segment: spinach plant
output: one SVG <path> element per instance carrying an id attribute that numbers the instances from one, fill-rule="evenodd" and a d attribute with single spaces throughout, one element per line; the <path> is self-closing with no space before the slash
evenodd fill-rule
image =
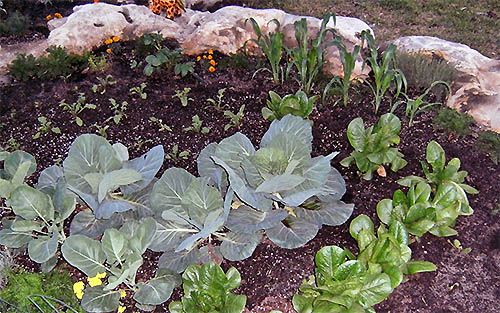
<path id="1" fill-rule="evenodd" d="M 233 294 L 231 291 L 239 287 L 241 280 L 238 270 L 232 267 L 225 274 L 220 266 L 213 262 L 202 265 L 190 265 L 182 275 L 184 295 L 180 301 L 172 302 L 169 306 L 170 313 L 188 313 L 192 312 L 207 313 L 239 313 L 243 312 L 246 302 L 246 296 Z"/>
<path id="2" fill-rule="evenodd" d="M 347 131 L 347 136 L 350 143 L 354 150 L 351 155 L 340 162 L 341 165 L 347 167 L 353 162 L 355 162 L 358 170 L 362 172 L 364 179 L 369 180 L 372 178 L 372 172 L 385 164 L 391 164 L 391 170 L 395 172 L 400 169 L 406 166 L 407 162 L 403 159 L 404 155 L 396 148 L 390 146 L 399 144 L 400 140 L 399 134 L 401 127 L 401 123 L 398 117 L 391 113 L 387 113 L 382 115 L 376 125 L 365 128 L 362 118 L 357 118 L 349 123 Z"/>
<path id="3" fill-rule="evenodd" d="M 181 101 L 181 105 L 184 107 L 186 107 L 187 106 L 189 101 L 194 101 L 194 99 L 189 97 L 188 96 L 188 95 L 191 90 L 191 88 L 187 88 L 187 87 L 182 90 L 183 91 L 175 90 L 176 94 L 171 97 L 173 98 L 177 97 Z"/>
<path id="4" fill-rule="evenodd" d="M 271 66 L 271 72 L 273 77 L 273 81 L 276 85 L 280 84 L 280 72 L 282 77 L 281 81 L 283 81 L 285 76 L 283 68 L 280 67 L 280 63 L 283 53 L 283 42 L 284 34 L 278 31 L 280 26 L 279 21 L 275 19 L 271 20 L 268 24 L 272 22 L 276 24 L 277 28 L 277 32 L 270 32 L 267 34 L 263 34 L 257 22 L 252 18 L 248 18 L 252 24 L 254 31 L 257 35 L 257 39 L 251 39 L 249 40 L 257 44 L 267 58 Z"/>
<path id="5" fill-rule="evenodd" d="M 135 95 L 135 94 L 139 95 L 142 100 L 147 99 L 147 93 L 143 91 L 146 87 L 148 85 L 144 82 L 140 84 L 140 86 L 130 88 L 129 93 L 130 91 L 130 95 Z"/>
<path id="6" fill-rule="evenodd" d="M 330 162 L 337 153 L 311 158 L 312 144 L 312 129 L 310 123 L 299 117 L 288 115 L 282 119 L 273 121 L 269 129 L 261 140 L 260 149 L 256 150 L 250 140 L 243 134 L 237 133 L 223 140 L 219 144 L 212 143 L 202 150 L 198 159 L 198 170 L 202 177 L 209 177 L 212 183 L 221 188 L 229 184 L 238 197 L 237 209 L 230 212 L 226 226 L 232 233 L 259 236 L 263 229 L 268 237 L 279 246 L 290 249 L 302 246 L 314 237 L 323 224 L 333 226 L 343 224 L 352 213 L 353 205 L 343 203 L 340 199 L 345 192 L 345 182 L 337 170 L 331 167 Z"/>
<path id="7" fill-rule="evenodd" d="M 192 125 L 183 129 L 185 131 L 193 131 L 197 133 L 206 134 L 210 132 L 210 128 L 208 127 L 202 127 L 203 123 L 203 122 L 199 117 L 198 115 L 194 115 L 192 118 Z"/>
<path id="8" fill-rule="evenodd" d="M 331 14 L 326 14 L 321 23 L 320 29 L 316 38 L 311 41 L 309 40 L 307 22 L 305 18 L 295 22 L 295 33 L 298 46 L 289 51 L 289 55 L 292 59 L 292 63 L 296 68 L 298 75 L 298 79 L 297 80 L 305 93 L 310 94 L 312 88 L 315 82 L 315 80 L 325 61 L 325 52 L 323 49 L 333 44 L 332 42 L 325 44 L 326 36 L 328 32 L 332 33 L 335 38 L 336 34 L 334 29 L 327 29 L 326 25 L 332 17 L 335 24 L 337 19 Z"/>
<path id="9" fill-rule="evenodd" d="M 374 110 L 377 113 L 382 99 L 384 95 L 394 81 L 396 82 L 396 93 L 394 94 L 394 98 L 398 97 L 402 89 L 406 92 L 407 84 L 406 79 L 402 71 L 393 68 L 392 66 L 396 49 L 395 44 L 390 44 L 383 53 L 381 57 L 381 64 L 378 63 L 378 54 L 373 35 L 368 31 L 363 31 L 361 35 L 363 46 L 366 39 L 370 52 L 370 56 L 364 60 L 364 65 L 368 62 L 373 72 L 374 82 L 368 85 L 371 89 L 375 97 Z"/>
<path id="10" fill-rule="evenodd" d="M 63 101 L 58 105 L 64 109 L 62 110 L 67 110 L 72 115 L 74 120 L 77 125 L 81 127 L 84 123 L 82 119 L 78 116 L 80 113 L 86 109 L 95 109 L 96 107 L 95 105 L 90 103 L 86 103 L 86 100 L 85 93 L 79 93 L 78 97 L 76 102 L 69 104 Z"/>
<path id="11" fill-rule="evenodd" d="M 317 252 L 315 259 L 315 274 L 298 289 L 302 293 L 294 295 L 292 302 L 298 313 L 313 312 L 337 312 L 341 313 L 358 312 L 375 312 L 372 306 L 386 299 L 394 289 L 402 282 L 404 275 L 409 275 L 420 272 L 433 271 L 437 268 L 431 262 L 411 260 L 411 250 L 408 246 L 408 235 L 403 225 L 395 221 L 388 229 L 383 226 L 379 227 L 376 236 L 372 221 L 365 215 L 360 215 L 351 222 L 350 229 L 351 236 L 357 240 L 360 252 L 357 258 L 351 251 L 335 246 L 324 247 Z"/>
<path id="12" fill-rule="evenodd" d="M 3 209 L 10 209 L 15 214 L 3 218 L 1 222 L 3 227 L 0 233 L 0 244 L 12 248 L 21 248 L 27 246 L 29 259 L 41 264 L 42 271 L 47 272 L 53 269 L 57 262 L 56 253 L 60 244 L 66 239 L 63 228 L 64 223 L 75 209 L 76 203 L 75 199 L 66 193 L 66 186 L 63 179 L 52 180 L 48 184 L 48 177 L 55 168 L 49 167 L 40 174 L 37 188 L 27 186 L 24 182 L 26 178 L 34 173 L 36 169 L 36 162 L 33 156 L 25 152 L 18 150 L 11 153 L 4 151 L 0 152 L 0 160 L 4 162 L 4 168 L 0 170 L 0 196 L 7 206 Z"/>
<path id="13" fill-rule="evenodd" d="M 332 87 L 333 84 L 339 84 L 340 88 L 343 98 L 342 97 L 344 106 L 347 106 L 349 99 L 349 90 L 351 86 L 351 77 L 355 67 L 356 62 L 358 58 L 360 51 L 360 46 L 355 45 L 352 52 L 348 52 L 345 46 L 341 40 L 337 38 L 332 44 L 336 46 L 339 50 L 340 57 L 343 67 L 343 77 L 339 77 L 337 76 L 332 78 L 323 91 L 322 101 L 324 104 L 328 93 Z"/>
<path id="14" fill-rule="evenodd" d="M 244 104 L 240 106 L 240 108 L 236 114 L 228 110 L 223 111 L 225 117 L 229 119 L 230 121 L 229 123 L 224 126 L 224 130 L 226 131 L 232 127 L 234 126 L 235 127 L 239 129 L 241 124 L 241 120 L 242 120 L 244 116 L 244 112 L 245 106 Z"/>
<path id="15" fill-rule="evenodd" d="M 270 100 L 266 100 L 267 107 L 262 108 L 262 114 L 265 119 L 271 121 L 277 119 L 279 120 L 288 114 L 299 116 L 305 119 L 311 114 L 314 108 L 314 104 L 318 97 L 314 96 L 309 98 L 305 92 L 301 90 L 298 90 L 295 95 L 291 94 L 287 95 L 282 98 L 276 93 L 272 91 L 269 91 Z"/>
<path id="16" fill-rule="evenodd" d="M 37 132 L 33 137 L 33 139 L 39 139 L 41 135 L 46 134 L 50 132 L 52 132 L 56 134 L 61 134 L 61 130 L 57 127 L 53 127 L 51 121 L 48 121 L 46 117 L 42 116 L 41 116 L 37 118 L 40 124 L 40 125 Z"/>
<path id="17" fill-rule="evenodd" d="M 89 277 L 108 277 L 106 282 L 85 289 L 81 304 L 82 308 L 88 312 L 106 312 L 115 311 L 120 306 L 120 291 L 117 287 L 123 284 L 134 294 L 133 299 L 142 305 L 155 306 L 168 300 L 174 288 L 181 284 L 179 274 L 163 269 L 158 269 L 155 276 L 150 280 L 142 282 L 136 282 L 137 271 L 143 263 L 142 256 L 152 242 L 156 227 L 156 222 L 151 216 L 140 221 L 130 221 L 126 223 L 119 229 L 112 228 L 105 230 L 102 238 L 98 241 L 83 235 L 73 235 L 67 238 L 61 249 L 62 254 L 66 261 L 83 272 Z"/>

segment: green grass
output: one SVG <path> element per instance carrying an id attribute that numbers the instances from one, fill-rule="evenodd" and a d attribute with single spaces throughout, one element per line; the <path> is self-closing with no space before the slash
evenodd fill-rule
<path id="1" fill-rule="evenodd" d="M 34 273 L 28 272 L 22 269 L 16 269 L 8 270 L 6 277 L 7 284 L 0 292 L 0 298 L 28 312 L 35 312 L 36 308 L 29 304 L 27 297 L 31 295 L 42 295 L 52 297 L 64 302 L 77 311 L 83 313 L 85 312 L 79 305 L 78 301 L 74 294 L 72 289 L 73 283 L 70 277 L 69 272 L 60 266 L 49 273 Z M 45 312 L 52 312 L 47 305 L 43 304 L 42 300 L 38 298 L 37 302 Z M 0 310 L 4 309 L 0 304 Z"/>
<path id="2" fill-rule="evenodd" d="M 477 0 L 473 1 L 463 0 L 360 0 L 356 1 L 336 0 L 305 0 L 301 1 L 283 0 L 248 0 L 244 2 L 249 6 L 263 8 L 279 8 L 294 14 L 315 16 L 321 18 L 325 13 L 330 12 L 340 16 L 347 16 L 360 18 L 373 28 L 379 42 L 410 35 L 427 35 L 465 44 L 479 51 L 485 55 L 496 59 L 500 58 L 500 0 Z"/>

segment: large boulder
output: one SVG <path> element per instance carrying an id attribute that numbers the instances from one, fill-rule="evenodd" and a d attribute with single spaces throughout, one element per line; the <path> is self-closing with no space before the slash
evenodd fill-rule
<path id="1" fill-rule="evenodd" d="M 421 53 L 441 58 L 455 67 L 459 74 L 452 87 L 452 93 L 447 102 L 447 106 L 455 109 L 460 112 L 465 112 L 470 114 L 478 123 L 483 125 L 488 128 L 500 133 L 500 60 L 491 59 L 481 54 L 477 51 L 463 44 L 451 42 L 434 37 L 422 36 L 408 36 L 392 41 L 401 50 L 411 53 Z"/>

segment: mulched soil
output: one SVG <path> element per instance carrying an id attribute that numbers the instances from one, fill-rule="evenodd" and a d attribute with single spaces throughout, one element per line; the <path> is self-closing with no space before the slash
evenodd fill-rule
<path id="1" fill-rule="evenodd" d="M 161 171 L 174 166 L 184 168 L 196 175 L 196 156 L 209 142 L 217 142 L 238 131 L 247 135 L 256 146 L 270 124 L 262 118 L 261 111 L 271 89 L 281 95 L 295 92 L 299 86 L 291 80 L 282 86 L 273 85 L 267 72 L 260 72 L 252 79 L 257 59 L 252 59 L 251 68 L 230 67 L 210 73 L 205 65 L 196 64 L 196 72 L 202 80 L 189 75 L 183 78 L 166 71 L 156 72 L 150 78 L 142 74 L 144 63 L 131 70 L 130 60 L 144 61 L 133 52 L 134 43 L 119 43 L 122 49 L 120 55 L 109 55 L 110 67 L 105 73 L 76 74 L 66 80 L 15 82 L 0 89 L 0 146 L 9 147 L 8 140 L 12 138 L 19 144 L 19 148 L 34 155 L 38 162 L 38 171 L 30 180 L 35 181 L 41 170 L 65 158 L 72 142 L 79 134 L 96 132 L 96 125 L 104 126 L 106 119 L 112 115 L 109 99 L 128 102 L 125 118 L 117 125 L 111 120 L 107 134 L 110 141 L 124 143 L 130 150 L 132 159 L 158 144 L 162 144 L 168 154 L 175 145 L 191 153 L 186 160 L 166 159 Z M 346 130 L 348 123 L 356 117 L 362 117 L 366 125 L 373 125 L 379 119 L 373 112 L 372 104 L 373 99 L 367 87 L 361 86 L 351 92 L 351 103 L 346 107 L 332 104 L 339 98 L 333 97 L 321 108 L 315 109 L 310 117 L 313 122 L 313 155 L 324 155 L 336 150 L 341 153 L 331 162 L 346 179 L 347 191 L 343 201 L 355 204 L 354 217 L 364 213 L 376 220 L 375 206 L 382 198 L 389 198 L 400 186 L 394 181 L 408 175 L 423 175 L 419 162 L 425 159 L 425 147 L 429 141 L 436 140 L 444 147 L 448 160 L 454 157 L 460 158 L 463 170 L 468 171 L 467 183 L 478 189 L 480 194 L 468 196 L 475 213 L 467 217 L 459 217 L 455 228 L 460 234 L 455 238 L 438 238 L 427 234 L 411 246 L 414 259 L 430 261 L 437 265 L 437 271 L 410 276 L 407 281 L 396 289 L 387 300 L 375 307 L 378 312 L 465 313 L 498 313 L 500 290 L 500 229 L 497 216 L 491 214 L 500 205 L 500 167 L 492 162 L 488 155 L 477 150 L 475 135 L 463 137 L 446 133 L 432 126 L 436 111 L 427 111 L 416 117 L 413 128 L 409 128 L 401 108 L 395 111 L 402 121 L 400 150 L 409 164 L 397 173 L 387 171 L 387 177 L 376 176 L 371 182 L 361 179 L 354 167 L 344 168 L 338 163 L 352 151 L 347 141 Z M 350 221 L 338 227 L 323 227 L 313 240 L 301 248 L 290 250 L 280 248 L 265 238 L 250 258 L 239 262 L 222 262 L 223 269 L 235 266 L 241 273 L 242 285 L 235 292 L 247 295 L 247 308 L 249 312 L 268 312 L 273 309 L 294 313 L 290 300 L 304 279 L 313 274 L 315 252 L 325 245 L 335 245 L 356 251 L 356 246 L 348 231 Z M 226 88 L 222 102 L 235 114 L 241 105 L 245 105 L 245 114 L 240 127 L 223 131 L 229 120 L 207 102 L 207 98 L 215 99 L 220 88 Z M 81 128 L 75 125 L 70 114 L 58 107 L 62 100 L 69 103 L 76 101 L 79 93 L 85 93 L 88 102 L 97 105 L 96 110 L 85 110 L 79 115 L 85 123 Z M 145 255 L 145 264 L 139 271 L 138 280 L 146 279 L 153 275 L 159 254 L 148 251 Z M 36 140 L 32 139 L 39 127 L 38 116 L 44 116 L 61 130 L 62 134 L 46 133 Z M 211 131 L 206 135 L 182 130 L 191 125 L 191 117 L 196 114 Z M 90 89 L 109 73 L 116 84 L 108 87 L 103 95 Z M 194 100 L 183 108 L 174 93 L 186 87 L 192 89 L 188 96 Z M 129 93 L 129 89 L 145 82 L 146 100 Z M 449 244 L 449 239 L 459 239 L 463 246 L 473 248 L 468 255 Z M 172 132 L 160 132 L 158 125 L 148 119 L 154 116 L 172 128 Z M 21 255 L 16 261 L 36 271 L 37 266 Z M 216 53 L 215 58 L 220 65 L 229 59 Z M 382 104 L 379 115 L 388 111 L 389 105 L 387 101 Z M 154 312 L 165 312 L 169 302 L 157 307 Z M 182 292 L 179 287 L 174 293 L 172 300 L 180 299 Z M 77 270 L 71 269 L 75 280 L 82 276 Z M 186 57 L 186 61 L 194 61 L 193 57 Z"/>

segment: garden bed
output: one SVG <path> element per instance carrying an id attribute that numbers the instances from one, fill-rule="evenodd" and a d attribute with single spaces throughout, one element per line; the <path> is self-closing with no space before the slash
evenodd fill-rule
<path id="1" fill-rule="evenodd" d="M 155 72 L 148 77 L 143 74 L 144 58 L 135 52 L 135 42 L 113 42 L 111 54 L 104 47 L 94 53 L 107 56 L 109 67 L 101 72 L 87 70 L 79 71 L 64 79 L 15 81 L 0 90 L 0 145 L 11 150 L 20 149 L 33 155 L 38 162 L 37 172 L 28 179 L 33 184 L 42 170 L 65 159 L 72 142 L 81 134 L 100 131 L 111 143 L 120 142 L 129 148 L 131 159 L 160 144 L 171 157 L 166 159 L 158 175 L 172 167 L 181 167 L 196 175 L 196 159 L 202 149 L 212 142 L 217 142 L 237 132 L 244 133 L 256 147 L 271 123 L 261 117 L 270 90 L 283 95 L 297 92 L 299 85 L 291 79 L 282 85 L 273 85 L 268 72 L 253 73 L 266 62 L 253 57 L 239 56 L 227 57 L 214 52 L 213 59 L 218 63 L 212 73 L 207 63 L 185 56 L 183 60 L 195 62 L 195 76 L 188 74 L 185 78 L 166 70 Z M 434 123 L 438 110 L 428 110 L 417 116 L 410 128 L 402 106 L 395 111 L 402 121 L 400 149 L 409 165 L 395 173 L 387 169 L 387 177 L 375 176 L 368 181 L 361 178 L 354 165 L 343 167 L 338 163 L 352 152 L 346 133 L 347 126 L 354 118 L 361 117 L 367 126 L 375 124 L 381 115 L 390 110 L 389 99 L 384 99 L 377 115 L 373 113 L 373 96 L 367 85 L 361 84 L 352 89 L 348 106 L 333 105 L 340 97 L 334 96 L 321 106 L 317 105 L 309 117 L 313 126 L 313 156 L 326 155 L 335 151 L 341 152 L 332 160 L 332 165 L 339 170 L 346 182 L 347 191 L 342 200 L 356 205 L 350 220 L 338 227 L 323 226 L 315 238 L 302 247 L 290 250 L 281 248 L 265 237 L 250 258 L 237 262 L 223 261 L 221 265 L 225 270 L 232 266 L 238 268 L 243 282 L 236 292 L 248 296 L 246 308 L 252 312 L 268 312 L 273 309 L 294 313 L 291 300 L 304 279 L 314 273 L 314 255 L 321 247 L 335 245 L 357 252 L 356 244 L 349 234 L 349 221 L 361 214 L 367 214 L 378 225 L 376 210 L 377 203 L 384 198 L 391 198 L 395 190 L 404 188 L 395 181 L 409 175 L 423 176 L 420 161 L 424 160 L 427 143 L 435 139 L 444 149 L 448 160 L 455 157 L 461 160 L 461 169 L 468 171 L 466 183 L 480 190 L 478 195 L 469 195 L 470 206 L 474 209 L 474 215 L 458 217 L 456 228 L 459 236 L 440 238 L 427 234 L 411 245 L 413 259 L 430 261 L 438 267 L 435 272 L 415 274 L 395 290 L 387 300 L 375 306 L 376 312 L 469 312 L 494 313 L 499 308 L 500 244 L 498 218 L 494 213 L 500 202 L 500 169 L 487 153 L 479 151 L 475 132 L 463 135 L 441 129 Z M 76 102 L 82 93 L 86 103 L 95 104 L 96 109 L 87 109 L 78 115 L 83 121 L 83 126 L 77 126 L 72 117 L 60 104 Z M 153 276 L 160 253 L 148 251 L 137 278 L 141 281 Z M 225 130 L 225 125 L 232 124 L 222 111 L 228 110 L 236 114 L 244 104 L 244 114 L 241 123 Z M 108 119 L 118 114 L 110 105 L 110 98 L 119 103 L 128 102 L 119 123 Z M 184 129 L 191 126 L 194 114 L 210 129 L 206 134 Z M 26 256 L 19 256 L 16 261 L 29 270 L 38 271 L 40 267 Z M 41 130 L 39 117 L 45 117 L 60 133 Z M 216 99 L 220 89 L 225 89 L 221 102 L 224 110 L 217 110 L 207 99 Z M 188 106 L 182 106 L 176 93 L 190 87 Z M 469 254 L 451 245 L 454 239 L 458 239 L 464 248 L 472 248 Z M 138 93 L 132 94 L 130 89 L 144 84 L 145 99 Z M 68 265 L 75 282 L 84 275 Z M 154 312 L 166 312 L 169 301 L 156 308 Z M 184 157 L 172 152 L 176 145 L 180 151 L 190 152 Z M 182 293 L 179 287 L 171 297 L 178 301 Z M 160 120 L 171 129 L 164 129 L 150 117 Z M 110 83 L 106 86 L 102 81 L 107 75 Z M 12 213 L 2 209 L 2 217 Z M 133 300 L 129 298 L 125 301 L 132 306 Z M 318 94 L 323 90 L 318 88 L 312 91 Z M 138 65 L 131 69 L 134 60 Z M 417 93 L 410 90 L 410 97 Z"/>

